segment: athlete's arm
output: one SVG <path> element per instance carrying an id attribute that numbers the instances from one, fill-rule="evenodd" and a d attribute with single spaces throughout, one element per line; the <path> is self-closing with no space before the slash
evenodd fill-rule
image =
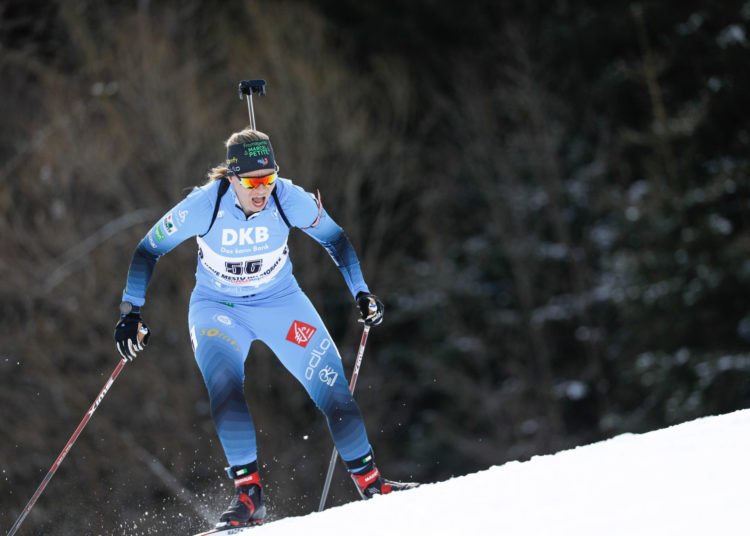
<path id="1" fill-rule="evenodd" d="M 154 225 L 136 247 L 128 272 L 127 281 L 121 300 L 131 303 L 136 306 L 144 306 L 146 291 L 155 266 L 159 258 L 173 249 L 187 239 L 205 232 L 209 224 L 215 200 L 207 188 L 196 190 L 169 211 Z"/>
<path id="2" fill-rule="evenodd" d="M 302 231 L 310 236 L 325 248 L 342 274 L 351 293 L 354 298 L 361 292 L 369 293 L 369 289 L 364 280 L 359 260 L 351 241 L 341 227 L 321 207 L 321 217 L 317 225 L 313 227 L 302 228 Z"/>
<path id="3" fill-rule="evenodd" d="M 284 192 L 281 196 L 283 208 L 292 225 L 299 228 L 325 248 L 340 271 L 353 297 L 357 296 L 360 292 L 369 293 L 369 289 L 364 279 L 358 257 L 354 248 L 345 232 L 328 214 L 320 201 L 320 196 L 316 197 L 300 188 L 290 184 L 285 184 Z"/>

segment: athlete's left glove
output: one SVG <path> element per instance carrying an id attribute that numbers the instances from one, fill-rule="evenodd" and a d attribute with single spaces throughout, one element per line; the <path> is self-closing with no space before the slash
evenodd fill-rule
<path id="1" fill-rule="evenodd" d="M 378 297 L 373 294 L 363 292 L 359 292 L 356 297 L 357 304 L 364 323 L 370 326 L 377 326 L 383 322 L 384 306 Z"/>
<path id="2" fill-rule="evenodd" d="M 150 338 L 150 330 L 142 320 L 139 308 L 133 306 L 125 301 L 121 306 L 121 315 L 119 320 L 116 325 L 114 334 L 117 350 L 123 358 L 132 361 L 136 356 L 137 352 L 144 350 Z"/>

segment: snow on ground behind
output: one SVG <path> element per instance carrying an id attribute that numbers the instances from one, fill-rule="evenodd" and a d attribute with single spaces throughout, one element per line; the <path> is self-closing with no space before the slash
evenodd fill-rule
<path id="1" fill-rule="evenodd" d="M 603 442 L 529 460 L 523 463 L 513 462 L 473 474 L 399 493 L 337 507 L 324 512 L 280 520 L 252 530 L 252 536 L 349 534 L 353 536 L 414 534 L 423 535 L 457 534 L 484 535 L 573 535 L 577 536 L 646 535 L 750 535 L 747 511 L 750 485 L 750 409 L 721 416 L 705 418 L 643 435 L 625 434 Z"/>

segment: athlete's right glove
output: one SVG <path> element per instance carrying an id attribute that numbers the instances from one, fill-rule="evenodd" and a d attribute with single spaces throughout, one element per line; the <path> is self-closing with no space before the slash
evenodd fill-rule
<path id="1" fill-rule="evenodd" d="M 364 292 L 359 292 L 356 297 L 357 304 L 364 323 L 369 326 L 377 326 L 383 322 L 384 306 L 377 296 L 373 294 Z"/>
<path id="2" fill-rule="evenodd" d="M 142 351 L 148 343 L 150 336 L 150 331 L 143 321 L 139 309 L 126 302 L 121 305 L 121 315 L 119 320 L 116 325 L 114 335 L 117 350 L 123 358 L 132 361 L 136 356 L 137 352 Z M 126 313 L 123 306 L 130 305 L 130 311 Z"/>

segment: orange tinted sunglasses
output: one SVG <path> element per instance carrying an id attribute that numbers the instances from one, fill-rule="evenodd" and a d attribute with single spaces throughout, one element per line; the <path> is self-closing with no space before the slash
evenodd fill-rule
<path id="1" fill-rule="evenodd" d="M 240 177 L 239 175 L 235 175 L 239 180 L 242 186 L 248 189 L 253 189 L 257 188 L 261 186 L 268 186 L 272 185 L 275 181 L 277 177 L 277 173 L 275 172 L 269 175 L 260 177 Z"/>

